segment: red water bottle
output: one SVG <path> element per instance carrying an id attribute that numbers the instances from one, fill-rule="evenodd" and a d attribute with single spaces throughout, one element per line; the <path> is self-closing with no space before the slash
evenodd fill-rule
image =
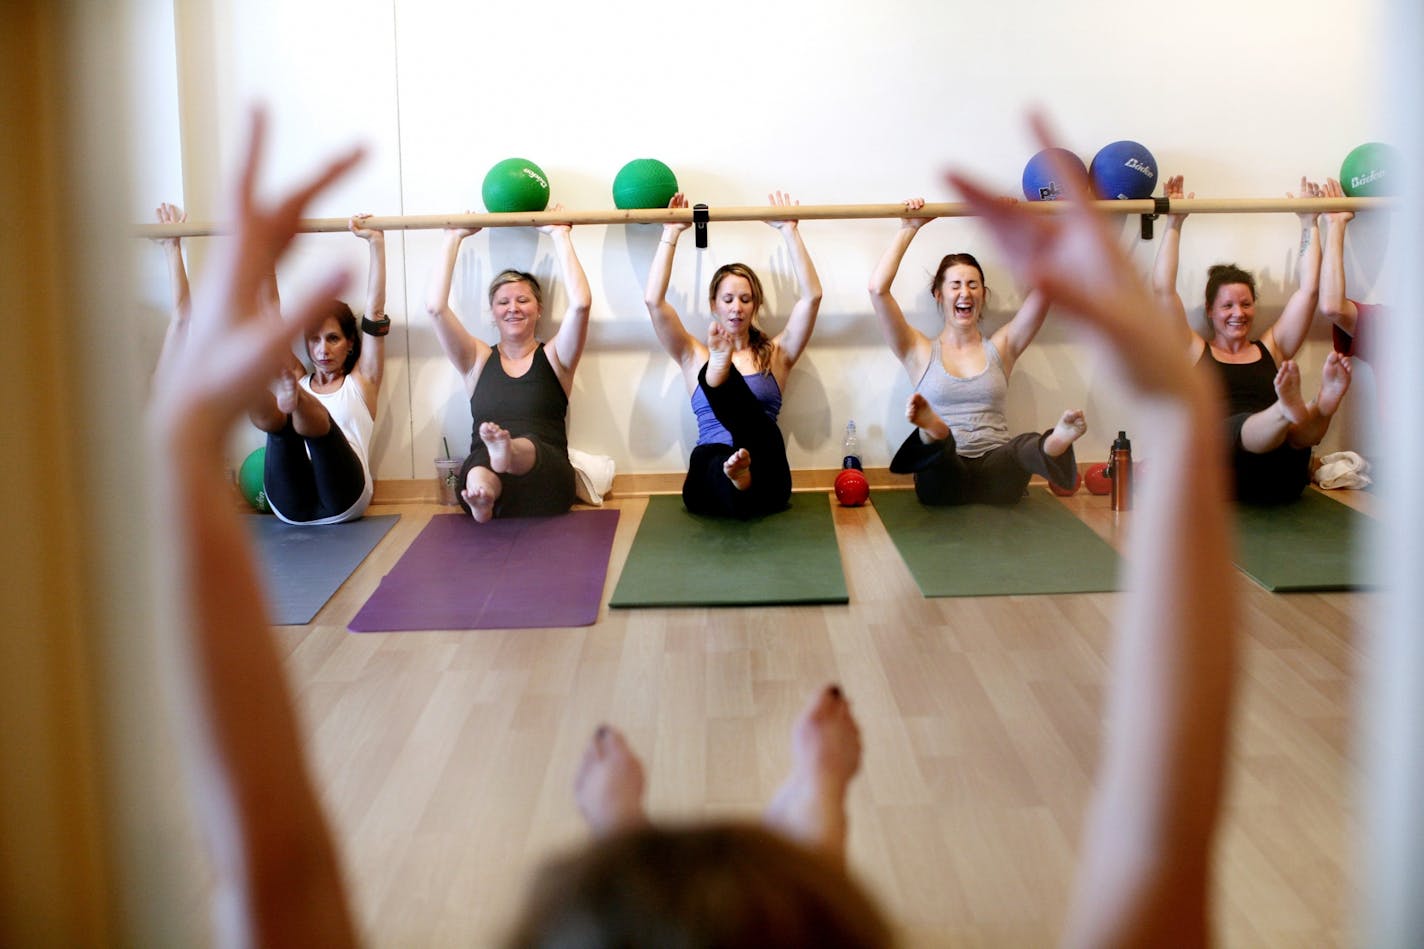
<path id="1" fill-rule="evenodd" d="M 1111 508 L 1114 512 L 1131 510 L 1132 468 L 1131 443 L 1123 430 L 1119 432 L 1111 447 L 1109 459 L 1108 472 L 1111 482 Z"/>

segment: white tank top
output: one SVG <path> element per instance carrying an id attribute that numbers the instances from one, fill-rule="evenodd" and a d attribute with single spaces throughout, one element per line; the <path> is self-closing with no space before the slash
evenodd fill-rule
<path id="1" fill-rule="evenodd" d="M 323 405 L 360 460 L 364 474 L 365 484 L 361 497 L 346 511 L 332 517 L 303 523 L 316 525 L 349 521 L 361 516 L 369 505 L 373 494 L 373 481 L 368 458 L 374 427 L 374 420 L 363 397 L 360 386 L 349 374 L 344 378 L 340 388 L 330 393 L 315 392 L 311 385 L 312 375 L 308 374 L 299 381 L 300 385 Z"/>

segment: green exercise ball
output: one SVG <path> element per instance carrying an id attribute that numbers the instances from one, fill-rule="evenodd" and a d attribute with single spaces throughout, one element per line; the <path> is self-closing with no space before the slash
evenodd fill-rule
<path id="1" fill-rule="evenodd" d="M 672 170 L 660 160 L 649 158 L 641 158 L 630 161 L 621 168 L 613 180 L 612 191 L 615 207 L 619 209 L 643 209 L 666 208 L 671 198 L 678 190 L 677 180 Z"/>
<path id="2" fill-rule="evenodd" d="M 1340 182 L 1346 195 L 1352 197 L 1374 197 L 1396 195 L 1402 190 L 1399 175 L 1401 166 L 1397 151 L 1389 145 L 1378 142 L 1367 142 L 1353 149 L 1346 157 L 1341 167 Z"/>
<path id="3" fill-rule="evenodd" d="M 270 513 L 271 509 L 266 497 L 264 486 L 265 446 L 252 451 L 243 462 L 239 469 L 238 482 L 241 494 L 254 509 L 261 513 Z"/>
<path id="4" fill-rule="evenodd" d="M 487 210 L 492 213 L 535 212 L 546 210 L 549 200 L 550 190 L 547 176 L 539 166 L 524 158 L 509 158 L 495 164 L 485 176 L 482 186 L 482 199 Z"/>

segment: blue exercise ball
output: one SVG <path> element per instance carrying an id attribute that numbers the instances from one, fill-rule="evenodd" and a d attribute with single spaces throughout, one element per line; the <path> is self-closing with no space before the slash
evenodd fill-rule
<path id="1" fill-rule="evenodd" d="M 1056 166 L 1066 161 L 1086 177 L 1087 169 L 1080 157 L 1065 148 L 1051 147 L 1040 151 L 1030 158 L 1024 168 L 1022 179 L 1022 189 L 1025 198 L 1030 201 L 1059 200 L 1064 194 L 1064 183 L 1058 179 Z M 1059 156 L 1059 160 L 1055 162 L 1052 156 Z"/>
<path id="2" fill-rule="evenodd" d="M 1156 186 L 1158 169 L 1155 159 L 1149 150 L 1138 142 L 1124 140 L 1107 144 L 1095 156 L 1089 168 L 1089 174 L 1096 194 L 1103 199 L 1141 199 L 1151 197 Z"/>

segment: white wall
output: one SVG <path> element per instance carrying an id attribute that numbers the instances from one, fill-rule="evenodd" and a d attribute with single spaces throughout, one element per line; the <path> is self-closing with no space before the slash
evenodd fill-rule
<path id="1" fill-rule="evenodd" d="M 1182 172 L 1200 196 L 1271 196 L 1293 188 L 1300 175 L 1333 176 L 1350 147 L 1382 136 L 1375 101 L 1375 0 L 1347 17 L 1326 2 L 1166 4 L 1094 0 L 1049 6 L 1023 0 L 975 4 L 727 1 L 716 5 L 548 2 L 513 13 L 508 5 L 372 0 L 306 2 L 195 0 L 176 5 L 185 197 L 196 220 L 209 218 L 249 101 L 264 98 L 275 112 L 273 178 L 292 174 L 342 142 L 364 139 L 374 151 L 362 170 L 312 211 L 316 215 L 427 213 L 480 208 L 479 185 L 488 166 L 511 154 L 535 159 L 551 177 L 555 199 L 572 208 L 611 208 L 611 177 L 630 158 L 654 155 L 671 165 L 693 200 L 725 205 L 755 204 L 779 187 L 808 204 L 885 202 L 916 194 L 952 201 L 939 172 L 949 164 L 968 167 L 1013 194 L 1033 148 L 1021 117 L 1031 103 L 1048 108 L 1069 146 L 1087 160 L 1108 141 L 1130 137 L 1150 146 L 1164 172 Z M 594 324 L 569 411 L 571 444 L 615 457 L 621 472 L 680 471 L 696 435 L 681 382 L 651 333 L 640 293 L 658 231 L 648 225 L 576 228 L 575 243 L 595 291 Z M 803 223 L 802 229 L 826 289 L 816 336 L 788 386 L 783 422 L 794 467 L 834 466 L 846 417 L 857 419 L 868 464 L 883 464 L 906 430 L 901 409 L 910 386 L 881 340 L 863 288 L 894 221 Z M 469 444 L 469 408 L 423 316 L 422 293 L 439 239 L 435 232 L 410 232 L 389 242 L 390 361 L 374 451 L 378 478 L 426 477 L 443 435 L 459 453 Z M 1063 321 L 1051 321 L 1013 375 L 1009 418 L 1014 428 L 1043 428 L 1066 406 L 1085 407 L 1092 427 L 1078 457 L 1101 459 L 1115 430 L 1133 427 L 1132 411 Z M 1207 265 L 1231 259 L 1256 272 L 1262 288 L 1262 331 L 1289 294 L 1297 233 L 1294 217 L 1278 215 L 1202 217 L 1188 224 L 1181 271 L 1184 298 L 1199 298 Z M 779 329 L 793 293 L 783 249 L 771 228 L 752 223 L 714 225 L 706 252 L 682 241 L 670 295 L 694 332 L 706 324 L 705 280 L 719 263 L 741 258 L 759 269 L 770 289 L 770 329 Z M 905 259 L 896 293 L 917 327 L 933 333 L 939 325 L 925 286 L 941 254 L 968 248 L 986 262 L 996 326 L 1021 300 L 974 221 L 953 219 L 926 227 Z M 454 306 L 472 329 L 493 341 L 482 289 L 491 272 L 512 265 L 553 276 L 549 245 L 530 231 L 486 232 L 468 240 L 455 276 Z M 1383 237 L 1359 220 L 1351 228 L 1350 290 L 1368 300 L 1387 254 Z M 338 234 L 301 237 L 296 260 L 281 275 L 284 286 L 333 257 L 363 267 L 361 242 Z M 1329 335 L 1320 325 L 1301 360 L 1312 392 Z M 1365 367 L 1349 405 L 1361 418 L 1373 415 L 1371 372 Z M 1326 444 L 1365 447 L 1348 418 Z M 172 142 L 158 140 L 153 157 L 172 162 Z M 560 314 L 565 296 L 556 283 L 548 313 Z M 1156 244 L 1134 249 L 1145 270 Z M 170 195 L 152 193 L 139 200 L 148 208 Z"/>

